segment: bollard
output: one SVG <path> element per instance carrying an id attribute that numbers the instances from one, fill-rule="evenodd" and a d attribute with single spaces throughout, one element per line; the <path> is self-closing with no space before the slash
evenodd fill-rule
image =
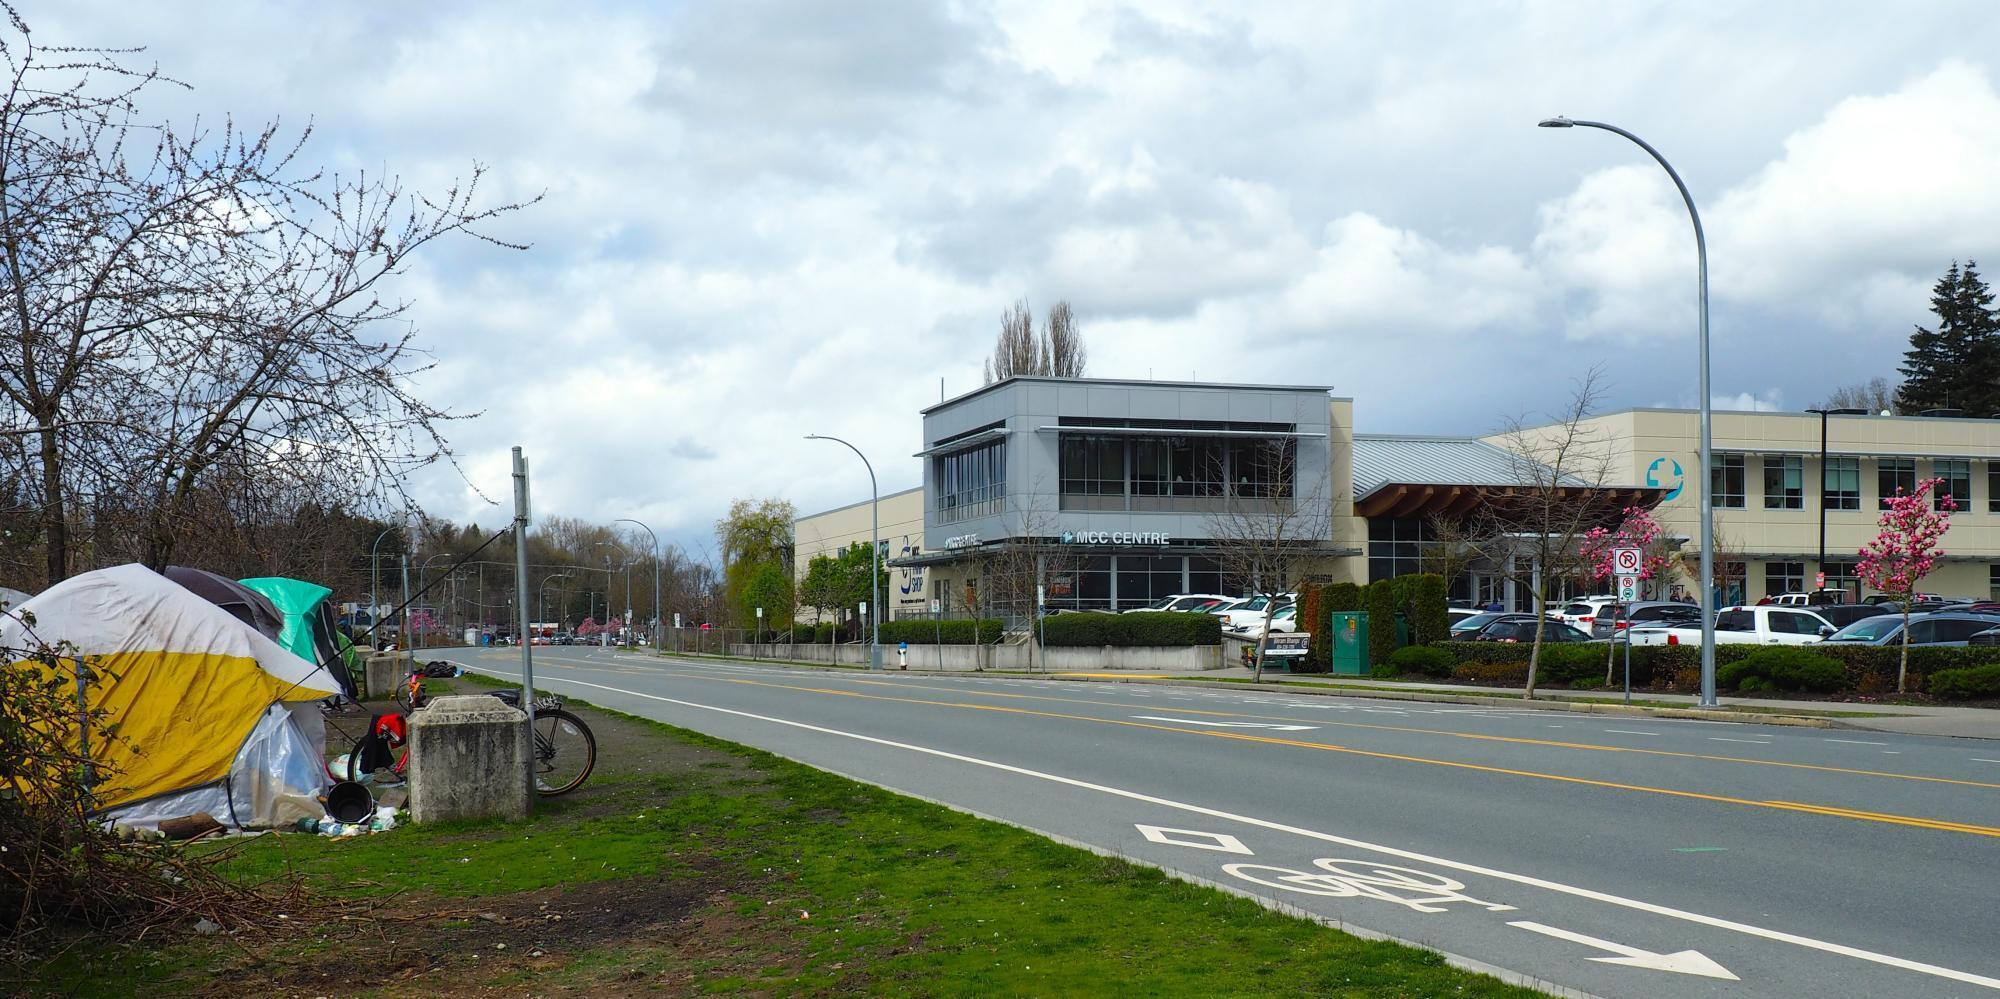
<path id="1" fill-rule="evenodd" d="M 364 699 L 382 699 L 392 697 L 397 687 L 413 666 L 413 656 L 406 651 L 370 654 L 364 661 L 365 681 Z"/>
<path id="2" fill-rule="evenodd" d="M 408 804 L 413 821 L 420 823 L 468 819 L 499 818 L 517 822 L 528 817 L 533 793 L 527 775 L 532 742 L 524 713 L 491 695 L 456 695 L 437 698 L 409 717 Z"/>

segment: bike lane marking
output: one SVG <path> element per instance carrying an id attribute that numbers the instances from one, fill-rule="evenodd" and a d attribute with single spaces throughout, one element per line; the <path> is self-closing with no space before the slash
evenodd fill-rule
<path id="1" fill-rule="evenodd" d="M 1962 983 L 2000 990 L 2000 979 L 1755 925 L 1629 898 L 1532 876 L 1472 864 L 1241 814 L 939 749 L 794 720 L 563 678 L 553 680 L 693 709 L 728 715 L 926 755 L 1117 797 L 1437 866 L 1651 914 Z"/>

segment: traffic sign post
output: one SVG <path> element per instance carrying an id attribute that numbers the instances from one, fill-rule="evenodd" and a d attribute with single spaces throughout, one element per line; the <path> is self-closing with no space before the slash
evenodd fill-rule
<path id="1" fill-rule="evenodd" d="M 1638 575 L 1642 572 L 1643 558 L 1643 550 L 1638 548 L 1618 548 L 1613 550 L 1613 566 L 1615 574 L 1622 576 L 1627 575 Z"/>
<path id="2" fill-rule="evenodd" d="M 1614 548 L 1612 554 L 1613 568 L 1617 576 L 1619 604 L 1625 609 L 1623 688 L 1625 702 L 1630 703 L 1630 641 L 1632 621 L 1630 605 L 1639 599 L 1644 560 L 1644 553 L 1641 548 Z M 1617 636 L 1614 632 L 1612 640 L 1616 642 Z M 1614 614 L 1614 628 L 1617 619 Z"/>
<path id="3" fill-rule="evenodd" d="M 1639 599 L 1641 579 L 1635 575 L 1621 575 L 1617 577 L 1618 593 L 1618 599 L 1621 604 L 1629 604 Z"/>

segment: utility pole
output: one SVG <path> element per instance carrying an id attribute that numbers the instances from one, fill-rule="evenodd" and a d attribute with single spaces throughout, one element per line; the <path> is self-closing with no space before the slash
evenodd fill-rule
<path id="1" fill-rule="evenodd" d="M 521 671 L 523 690 L 521 708 L 525 712 L 532 739 L 535 699 L 532 666 L 532 641 L 528 633 L 527 608 L 527 540 L 531 514 L 528 463 L 519 445 L 512 448 L 513 479 L 515 504 L 514 528 L 516 581 L 517 633 L 521 638 Z M 532 785 L 534 761 L 530 753 L 529 770 L 524 776 Z"/>

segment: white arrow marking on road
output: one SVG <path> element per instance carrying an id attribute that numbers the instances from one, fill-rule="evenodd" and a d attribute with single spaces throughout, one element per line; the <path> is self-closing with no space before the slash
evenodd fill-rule
<path id="1" fill-rule="evenodd" d="M 1244 855 L 1255 855 L 1238 837 L 1229 834 L 1161 827 L 1142 824 L 1134 824 L 1139 831 L 1149 842 Z"/>
<path id="2" fill-rule="evenodd" d="M 1154 716 L 1132 716 L 1138 719 L 1220 728 L 1262 729 L 1284 731 L 1302 731 L 1315 730 L 1317 726 L 1261 723 L 1225 722 Z"/>
<path id="3" fill-rule="evenodd" d="M 1706 956 L 1694 950 L 1666 953 L 1653 952 L 1530 921 L 1512 921 L 1507 925 L 1622 955 L 1615 957 L 1593 957 L 1591 961 L 1730 980 L 1740 980 L 1738 976 Z"/>

